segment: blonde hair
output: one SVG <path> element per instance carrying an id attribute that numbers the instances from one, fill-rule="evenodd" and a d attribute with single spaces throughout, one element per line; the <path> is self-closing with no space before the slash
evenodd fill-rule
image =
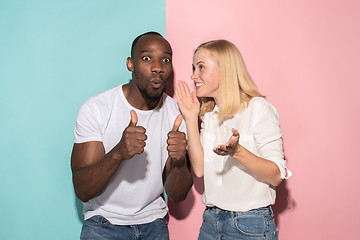
<path id="1" fill-rule="evenodd" d="M 194 54 L 201 48 L 205 49 L 210 52 L 217 61 L 219 66 L 220 75 L 219 88 L 220 92 L 221 106 L 219 106 L 219 113 L 218 118 L 220 119 L 233 117 L 237 113 L 246 109 L 250 101 L 254 97 L 264 97 L 258 90 L 255 84 L 252 80 L 247 70 L 240 52 L 234 44 L 226 40 L 215 40 L 203 43 L 195 50 Z M 202 115 L 213 110 L 215 106 L 215 102 L 213 98 L 209 97 L 204 97 L 202 100 L 202 105 L 199 113 Z"/>

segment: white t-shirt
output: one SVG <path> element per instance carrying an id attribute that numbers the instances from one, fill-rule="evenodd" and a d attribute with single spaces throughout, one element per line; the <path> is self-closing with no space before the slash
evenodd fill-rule
<path id="1" fill-rule="evenodd" d="M 120 141 L 124 129 L 129 125 L 130 119 L 130 110 L 134 109 L 138 117 L 138 122 L 137 126 L 143 126 L 146 130 L 147 139 L 144 151 L 141 155 L 136 155 L 131 159 L 123 161 L 116 172 L 111 179 L 104 193 L 84 203 L 84 214 L 86 219 L 96 215 L 100 215 L 108 219 L 112 224 L 121 225 L 142 224 L 151 222 L 166 215 L 168 209 L 166 204 L 160 195 L 163 193 L 163 184 L 162 175 L 168 155 L 167 148 L 167 134 L 172 129 L 174 121 L 180 112 L 176 103 L 173 99 L 164 93 L 157 107 L 152 110 L 146 111 L 135 109 L 128 103 L 123 93 L 122 84 L 99 94 L 89 99 L 83 103 L 79 110 L 76 122 L 74 143 L 81 143 L 91 141 L 98 141 L 103 142 L 106 154 Z M 186 133 L 186 127 L 183 120 L 179 130 Z"/>
<path id="2" fill-rule="evenodd" d="M 247 109 L 237 114 L 232 118 L 224 121 L 219 121 L 218 116 L 218 108 L 216 105 L 213 111 L 205 114 L 203 118 L 200 137 L 204 152 L 204 182 L 205 188 L 202 197 L 202 202 L 208 206 L 216 206 L 222 209 L 232 211 L 246 211 L 274 204 L 276 195 L 275 189 L 254 176 L 239 162 L 231 156 L 221 156 L 214 153 L 212 149 L 220 144 L 224 144 L 228 141 L 232 134 L 231 128 L 236 128 L 240 134 L 239 143 L 249 151 L 258 156 L 272 161 L 277 164 L 280 170 L 282 179 L 287 178 L 291 176 L 291 172 L 286 169 L 286 161 L 284 160 L 282 134 L 280 127 L 278 114 L 276 110 L 266 99 L 260 97 L 256 97 L 251 100 Z"/>

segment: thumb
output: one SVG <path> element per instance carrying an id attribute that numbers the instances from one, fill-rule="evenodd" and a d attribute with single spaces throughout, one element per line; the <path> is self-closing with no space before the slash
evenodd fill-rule
<path id="1" fill-rule="evenodd" d="M 133 110 L 130 111 L 131 118 L 131 122 L 130 120 L 129 126 L 136 126 L 138 121 L 138 118 L 136 112 Z"/>
<path id="2" fill-rule="evenodd" d="M 175 120 L 172 131 L 178 131 L 179 128 L 183 119 L 183 117 L 180 113 Z"/>
<path id="3" fill-rule="evenodd" d="M 232 130 L 233 136 L 237 136 L 236 137 L 240 135 L 238 130 L 234 128 L 232 128 Z"/>
<path id="4" fill-rule="evenodd" d="M 228 146 L 235 144 L 239 142 L 240 135 L 238 130 L 234 128 L 232 128 L 232 134 L 233 132 L 232 136 L 231 136 L 226 144 L 226 147 L 230 147 Z"/>

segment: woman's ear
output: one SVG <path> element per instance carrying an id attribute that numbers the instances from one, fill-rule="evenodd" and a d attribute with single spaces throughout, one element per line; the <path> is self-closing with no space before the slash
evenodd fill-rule
<path id="1" fill-rule="evenodd" d="M 128 57 L 126 62 L 127 68 L 130 72 L 133 72 L 134 71 L 134 67 L 132 58 L 130 57 Z"/>

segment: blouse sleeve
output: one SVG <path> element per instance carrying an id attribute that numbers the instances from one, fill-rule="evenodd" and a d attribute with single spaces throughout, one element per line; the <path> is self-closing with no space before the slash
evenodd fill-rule
<path id="1" fill-rule="evenodd" d="M 254 130 L 254 136 L 260 157 L 274 162 L 278 167 L 280 171 L 281 175 L 281 179 L 288 179 L 292 174 L 286 167 L 286 161 L 284 158 L 283 148 L 282 133 L 281 128 L 280 130 L 279 116 L 276 110 L 270 103 L 266 101 L 256 102 L 256 106 L 254 112 L 253 124 Z"/>

